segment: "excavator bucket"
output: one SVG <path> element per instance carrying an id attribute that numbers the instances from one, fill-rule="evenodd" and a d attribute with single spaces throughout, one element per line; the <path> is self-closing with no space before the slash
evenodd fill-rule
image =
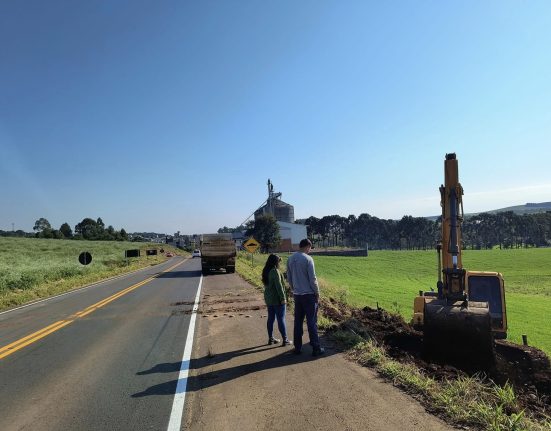
<path id="1" fill-rule="evenodd" d="M 433 360 L 440 360 L 458 366 L 463 369 L 481 370 L 488 369 L 495 363 L 494 345 L 491 324 L 491 317 L 487 303 L 470 301 L 449 301 L 445 299 L 435 299 L 425 304 L 424 314 L 423 343 L 425 356 Z"/>

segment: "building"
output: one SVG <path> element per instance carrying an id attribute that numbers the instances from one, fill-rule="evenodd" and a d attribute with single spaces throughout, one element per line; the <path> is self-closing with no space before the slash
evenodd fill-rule
<path id="1" fill-rule="evenodd" d="M 246 240 L 245 236 L 243 231 L 237 231 L 232 233 L 232 238 L 234 241 L 237 249 L 241 249 L 241 248 L 243 244 Z"/>
<path id="2" fill-rule="evenodd" d="M 280 228 L 280 234 L 282 239 L 278 247 L 277 251 L 293 251 L 298 250 L 300 241 L 305 238 L 307 238 L 307 232 L 306 225 L 278 221 Z"/>
<path id="3" fill-rule="evenodd" d="M 276 251 L 290 251 L 297 250 L 301 240 L 307 237 L 307 231 L 305 225 L 294 223 L 294 206 L 284 202 L 280 199 L 282 194 L 273 191 L 273 185 L 268 178 L 268 198 L 265 204 L 255 211 L 254 215 L 255 219 L 263 215 L 270 214 L 276 218 L 280 229 L 281 243 Z"/>

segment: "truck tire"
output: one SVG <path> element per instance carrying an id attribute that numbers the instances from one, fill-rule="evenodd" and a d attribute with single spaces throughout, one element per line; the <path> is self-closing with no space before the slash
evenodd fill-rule
<path id="1" fill-rule="evenodd" d="M 229 273 L 234 273 L 235 271 L 235 267 L 233 266 L 227 266 L 226 268 L 226 272 Z"/>
<path id="2" fill-rule="evenodd" d="M 202 275 L 206 276 L 207 274 L 208 276 L 209 270 L 209 269 L 204 267 L 202 269 Z"/>

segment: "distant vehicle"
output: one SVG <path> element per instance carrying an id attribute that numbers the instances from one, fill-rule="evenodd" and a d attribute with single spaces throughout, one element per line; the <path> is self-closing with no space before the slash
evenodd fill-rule
<path id="1" fill-rule="evenodd" d="M 167 252 L 166 255 L 166 257 L 172 257 L 175 255 L 171 252 Z"/>
<path id="2" fill-rule="evenodd" d="M 192 258 L 199 257 L 201 257 L 201 253 L 199 249 L 194 249 L 196 250 L 193 250 L 192 254 Z"/>
<path id="3" fill-rule="evenodd" d="M 222 233 L 220 234 L 204 234 L 201 238 L 201 246 L 200 251 L 201 255 L 202 271 L 203 275 L 207 275 L 212 270 L 225 269 L 227 273 L 235 273 L 236 249 L 235 244 L 231 233 Z"/>

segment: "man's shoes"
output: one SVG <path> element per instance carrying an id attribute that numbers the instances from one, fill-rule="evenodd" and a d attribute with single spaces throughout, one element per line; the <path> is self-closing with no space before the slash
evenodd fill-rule
<path id="1" fill-rule="evenodd" d="M 292 351 L 293 354 L 296 355 L 300 355 L 301 353 L 301 349 L 294 348 Z"/>
<path id="2" fill-rule="evenodd" d="M 277 344 L 281 341 L 280 340 L 273 337 L 270 337 L 268 341 L 268 345 Z"/>
<path id="3" fill-rule="evenodd" d="M 317 347 L 319 348 L 314 348 L 312 352 L 312 356 L 316 357 L 317 356 L 323 355 L 325 353 L 325 349 L 321 347 Z"/>
<path id="4" fill-rule="evenodd" d="M 284 347 L 292 344 L 292 341 L 288 339 L 284 339 L 282 342 L 282 347 Z"/>

